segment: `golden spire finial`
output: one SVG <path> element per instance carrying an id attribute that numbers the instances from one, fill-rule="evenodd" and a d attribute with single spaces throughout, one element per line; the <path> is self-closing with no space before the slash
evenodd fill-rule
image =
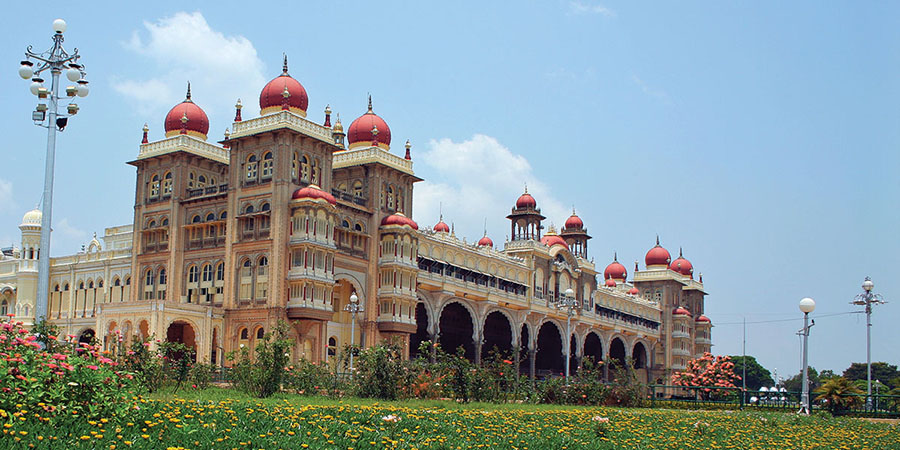
<path id="1" fill-rule="evenodd" d="M 368 96 L 368 112 L 373 112 L 372 97 L 370 93 Z"/>
<path id="2" fill-rule="evenodd" d="M 186 116 L 186 112 L 183 112 L 183 115 L 181 119 L 179 120 L 183 123 L 181 124 L 186 124 L 189 120 L 190 119 Z"/>
<path id="3" fill-rule="evenodd" d="M 288 61 L 286 53 L 283 53 L 283 75 L 288 75 Z"/>

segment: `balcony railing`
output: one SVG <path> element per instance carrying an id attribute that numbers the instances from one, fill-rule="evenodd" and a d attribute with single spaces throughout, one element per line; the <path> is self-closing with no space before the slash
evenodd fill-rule
<path id="1" fill-rule="evenodd" d="M 339 190 L 335 188 L 332 188 L 332 195 L 337 199 L 349 202 L 362 206 L 366 207 L 368 204 L 368 199 L 364 197 L 358 196 Z"/>
<path id="2" fill-rule="evenodd" d="M 218 185 L 205 187 L 201 188 L 191 188 L 187 189 L 186 196 L 187 199 L 191 199 L 199 197 L 211 196 L 216 195 L 222 194 L 226 194 L 228 190 L 228 183 Z"/>

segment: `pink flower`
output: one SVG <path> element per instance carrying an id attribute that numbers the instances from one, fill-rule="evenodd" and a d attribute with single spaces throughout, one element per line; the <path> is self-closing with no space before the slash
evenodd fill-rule
<path id="1" fill-rule="evenodd" d="M 94 370 L 98 370 L 98 366 L 94 365 L 87 365 L 86 367 L 89 369 Z"/>

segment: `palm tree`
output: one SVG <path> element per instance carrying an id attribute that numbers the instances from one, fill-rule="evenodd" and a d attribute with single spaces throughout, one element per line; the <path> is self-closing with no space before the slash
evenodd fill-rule
<path id="1" fill-rule="evenodd" d="M 848 380 L 842 377 L 836 377 L 828 380 L 813 392 L 820 395 L 815 399 L 820 401 L 825 400 L 829 410 L 833 415 L 837 412 L 859 406 L 862 401 L 859 395 L 863 392 L 857 388 Z"/>

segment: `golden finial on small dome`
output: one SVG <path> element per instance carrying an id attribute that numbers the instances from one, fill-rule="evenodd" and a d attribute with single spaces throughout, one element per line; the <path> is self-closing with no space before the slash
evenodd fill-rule
<path id="1" fill-rule="evenodd" d="M 336 121 L 333 127 L 333 131 L 336 132 L 343 132 L 343 127 L 340 118 L 340 114 L 338 113 L 336 117 Z"/>
<path id="2" fill-rule="evenodd" d="M 146 133 L 147 132 L 149 131 L 149 127 L 147 123 L 146 122 L 143 126 L 142 131 Z"/>
<path id="3" fill-rule="evenodd" d="M 183 115 L 181 119 L 179 120 L 183 123 L 181 124 L 186 124 L 189 120 L 190 119 L 186 116 L 186 112 L 183 112 Z"/>
<path id="4" fill-rule="evenodd" d="M 240 98 L 238 98 L 236 104 L 235 103 L 235 108 L 239 110 L 242 109 L 242 102 Z"/>
<path id="5" fill-rule="evenodd" d="M 284 89 L 282 93 L 282 97 L 286 99 L 290 97 L 291 95 L 291 94 L 286 84 L 285 83 Z"/>
<path id="6" fill-rule="evenodd" d="M 230 138 L 231 133 L 229 128 L 226 128 L 224 134 L 226 140 Z"/>
<path id="7" fill-rule="evenodd" d="M 329 116 L 332 112 L 330 105 L 326 105 L 325 110 L 325 114 L 329 114 Z"/>

